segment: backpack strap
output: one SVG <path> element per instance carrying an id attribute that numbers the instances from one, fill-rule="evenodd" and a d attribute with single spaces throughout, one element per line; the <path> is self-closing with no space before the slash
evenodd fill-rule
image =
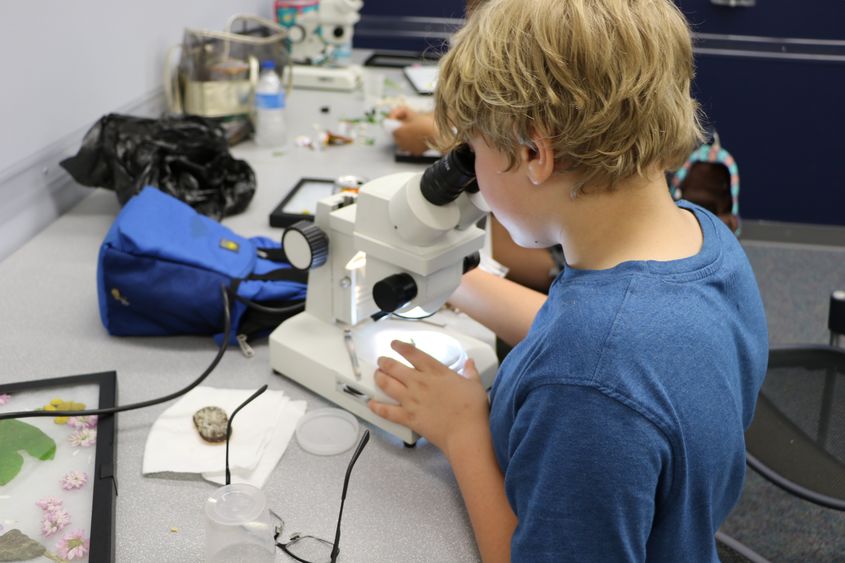
<path id="1" fill-rule="evenodd" d="M 681 199 L 680 187 L 695 162 L 716 163 L 723 165 L 727 170 L 730 180 L 731 210 L 731 215 L 735 218 L 736 226 L 734 230 L 735 235 L 740 236 L 741 232 L 741 221 L 739 213 L 739 174 L 736 161 L 728 151 L 721 147 L 719 136 L 714 132 L 711 144 L 704 144 L 696 148 L 681 168 L 674 173 L 670 183 L 670 192 L 674 200 Z"/>
<path id="2" fill-rule="evenodd" d="M 278 279 L 289 279 L 279 277 L 275 278 L 269 277 L 288 270 L 280 269 L 256 278 L 251 277 L 245 278 L 233 278 L 229 286 L 230 300 L 240 302 L 246 306 L 246 311 L 241 318 L 240 326 L 234 331 L 248 336 L 265 330 L 269 327 L 274 327 L 289 317 L 304 310 L 305 300 L 291 301 L 280 301 L 260 304 L 238 294 L 239 285 L 247 279 L 257 279 L 274 281 Z M 298 272 L 301 276 L 305 272 Z"/>
<path id="3" fill-rule="evenodd" d="M 296 284 L 306 285 L 308 280 L 308 272 L 289 267 L 280 267 L 264 273 L 252 272 L 241 278 L 232 278 L 229 288 L 233 299 L 247 307 L 240 319 L 237 332 L 248 337 L 264 334 L 274 328 L 284 320 L 304 310 L 305 299 L 278 298 L 270 301 L 264 300 L 260 302 L 254 301 L 239 294 L 240 285 L 245 282 L 292 282 Z M 256 250 L 260 259 L 286 264 L 287 260 L 283 248 L 258 246 Z"/>
<path id="4" fill-rule="evenodd" d="M 252 273 L 243 279 L 259 281 L 292 281 L 307 284 L 308 278 L 308 270 L 304 271 L 293 268 L 280 268 L 264 274 L 258 274 Z"/>
<path id="5" fill-rule="evenodd" d="M 289 268 L 281 268 L 262 274 L 251 273 L 244 279 L 260 281 L 292 281 L 307 284 L 308 278 L 307 271 L 302 271 L 291 267 Z M 259 257 L 270 261 L 282 263 L 289 263 L 283 248 L 259 247 L 256 250 Z"/>
<path id="6" fill-rule="evenodd" d="M 259 257 L 275 262 L 287 263 L 289 262 L 287 258 L 283 248 L 258 247 L 256 250 Z"/>

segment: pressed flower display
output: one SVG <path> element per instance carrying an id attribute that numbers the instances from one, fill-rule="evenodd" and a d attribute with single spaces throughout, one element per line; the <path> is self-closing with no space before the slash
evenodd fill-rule
<path id="1" fill-rule="evenodd" d="M 99 560 L 98 544 L 104 541 L 107 554 L 112 551 L 113 483 L 108 479 L 94 478 L 102 473 L 103 463 L 110 470 L 113 463 L 112 439 L 115 421 L 109 416 L 101 420 L 96 416 L 81 415 L 77 416 L 48 416 L 0 420 L 0 554 L 3 560 L 54 561 L 59 562 Z M 114 405 L 114 374 L 96 374 L 21 384 L 0 385 L 0 413 L 40 410 L 62 412 Z M 110 375 L 110 397 L 104 402 L 103 383 L 105 375 Z M 105 447 L 101 449 L 100 438 L 104 429 L 107 437 Z"/>

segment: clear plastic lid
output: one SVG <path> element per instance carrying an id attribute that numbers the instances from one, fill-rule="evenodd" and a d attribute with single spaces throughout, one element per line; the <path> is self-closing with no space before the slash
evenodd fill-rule
<path id="1" fill-rule="evenodd" d="M 262 490 L 252 485 L 246 484 L 230 484 L 218 488 L 208 498 L 205 505 L 205 512 L 209 519 L 220 524 L 229 525 L 238 525 L 255 521 L 261 518 L 267 507 L 266 498 Z"/>

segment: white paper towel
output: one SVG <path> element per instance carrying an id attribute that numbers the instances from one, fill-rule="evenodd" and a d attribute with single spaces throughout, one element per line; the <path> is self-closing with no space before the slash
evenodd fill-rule
<path id="1" fill-rule="evenodd" d="M 305 414 L 307 405 L 306 401 L 292 401 L 285 397 L 285 402 L 280 409 L 282 413 L 277 426 L 272 435 L 271 440 L 258 464 L 253 470 L 239 469 L 230 469 L 231 483 L 247 483 L 260 488 L 264 485 L 281 458 L 294 433 L 299 419 Z M 208 480 L 220 484 L 225 484 L 225 470 L 211 472 L 204 472 L 203 477 Z"/>
<path id="2" fill-rule="evenodd" d="M 193 423 L 193 414 L 205 406 L 218 406 L 230 416 L 234 409 L 253 393 L 253 389 L 224 389 L 200 386 L 192 390 L 159 416 L 149 432 L 145 448 L 142 472 L 146 474 L 163 472 L 208 473 L 214 482 L 217 475 L 225 476 L 225 442 L 210 444 L 200 437 Z M 267 390 L 238 412 L 232 424 L 232 432 L 229 447 L 229 460 L 234 482 L 247 482 L 260 487 L 281 457 L 295 429 L 297 421 L 305 411 L 305 401 L 292 401 L 281 391 Z"/>

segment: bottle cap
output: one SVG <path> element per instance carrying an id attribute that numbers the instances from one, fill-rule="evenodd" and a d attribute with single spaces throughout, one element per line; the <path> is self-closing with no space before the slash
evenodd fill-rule
<path id="1" fill-rule="evenodd" d="M 275 69 L 275 63 L 272 59 L 269 59 L 261 61 L 260 66 L 261 69 Z"/>

